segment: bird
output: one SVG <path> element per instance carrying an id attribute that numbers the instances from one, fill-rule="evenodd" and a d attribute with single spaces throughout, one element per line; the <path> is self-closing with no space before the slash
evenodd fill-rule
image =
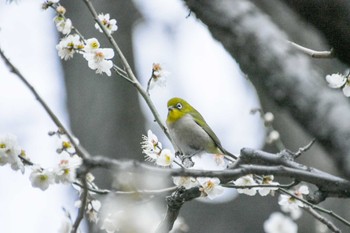
<path id="1" fill-rule="evenodd" d="M 200 113 L 186 101 L 184 99 L 177 97 L 173 97 L 167 103 L 168 113 L 166 121 L 167 128 L 175 150 L 182 155 L 189 157 L 196 155 L 200 155 L 204 153 L 216 154 L 220 154 L 228 156 L 234 159 L 238 157 L 224 149 L 219 139 Z"/>

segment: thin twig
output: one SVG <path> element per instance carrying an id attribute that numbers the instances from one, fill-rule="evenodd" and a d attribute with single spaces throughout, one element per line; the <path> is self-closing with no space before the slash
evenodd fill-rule
<path id="1" fill-rule="evenodd" d="M 72 227 L 71 233 L 76 233 L 82 220 L 84 217 L 86 206 L 87 205 L 88 189 L 86 175 L 88 171 L 89 170 L 86 170 L 81 174 L 82 178 L 82 191 L 80 201 L 81 199 L 81 205 L 77 216 Z"/>
<path id="2" fill-rule="evenodd" d="M 45 102 L 34 88 L 26 79 L 17 68 L 13 65 L 0 48 L 0 55 L 10 69 L 10 71 L 20 78 L 20 79 L 27 87 L 30 90 L 37 100 L 48 114 L 57 127 L 65 133 L 75 148 L 77 152 L 78 155 L 83 158 L 87 158 L 91 157 L 87 151 L 80 145 L 75 142 L 74 138 L 71 134 L 61 122 L 58 118 Z"/>
<path id="3" fill-rule="evenodd" d="M 172 141 L 171 140 L 170 136 L 166 127 L 162 121 L 160 116 L 153 103 L 148 94 L 143 88 L 140 83 L 137 79 L 132 70 L 126 58 L 116 42 L 109 32 L 107 30 L 103 24 L 102 24 L 98 18 L 98 15 L 95 9 L 90 0 L 83 0 L 93 17 L 96 22 L 100 27 L 112 46 L 115 50 L 120 58 L 122 63 L 125 68 L 126 72 L 128 76 L 132 81 L 134 86 L 138 91 L 141 95 L 150 109 L 156 121 L 170 141 Z"/>
<path id="4" fill-rule="evenodd" d="M 330 210 L 328 210 L 313 204 L 301 198 L 300 198 L 294 194 L 290 192 L 289 191 L 282 188 L 280 188 L 279 191 L 288 195 L 298 200 L 308 206 L 314 209 L 327 214 L 335 218 L 343 223 L 348 226 L 350 226 L 350 222 L 345 219 L 337 214 Z"/>
<path id="5" fill-rule="evenodd" d="M 106 189 L 99 189 L 88 187 L 87 186 L 88 191 L 95 192 L 93 193 L 104 195 L 112 193 L 118 195 L 132 195 L 139 194 L 152 195 L 166 193 L 175 191 L 177 187 L 176 186 L 172 186 L 167 188 L 154 190 L 147 190 L 147 189 L 131 191 L 114 191 Z M 73 182 L 73 184 L 83 188 L 83 185 L 77 182 Z"/>
<path id="6" fill-rule="evenodd" d="M 321 215 L 316 211 L 308 206 L 303 206 L 305 207 L 302 207 L 305 211 L 309 213 L 315 218 L 328 227 L 328 229 L 335 233 L 341 233 L 341 230 L 337 227 L 329 220 L 323 216 Z"/>
<path id="7" fill-rule="evenodd" d="M 313 58 L 325 58 L 329 59 L 330 58 L 334 58 L 334 52 L 332 48 L 330 51 L 316 51 L 302 46 L 296 43 L 289 41 L 288 41 L 290 44 L 299 50 L 308 55 L 312 57 Z"/>
<path id="8" fill-rule="evenodd" d="M 306 146 L 299 148 L 299 150 L 295 153 L 294 154 L 294 158 L 298 158 L 302 153 L 310 149 L 313 144 L 314 144 L 316 140 L 314 137 Z"/>
<path id="9" fill-rule="evenodd" d="M 236 185 L 232 183 L 222 184 L 221 186 L 229 188 L 242 189 L 262 188 L 277 188 L 275 189 L 282 188 L 290 188 L 297 184 L 295 183 L 297 182 L 293 182 L 289 184 L 270 185 L 268 184 L 247 185 Z"/>

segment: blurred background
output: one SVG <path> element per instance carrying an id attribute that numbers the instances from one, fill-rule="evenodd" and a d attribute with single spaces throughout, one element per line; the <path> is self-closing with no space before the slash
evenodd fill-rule
<path id="1" fill-rule="evenodd" d="M 264 84 L 257 82 L 252 83 L 234 59 L 217 40 L 212 37 L 207 26 L 197 19 L 182 0 L 138 0 L 130 1 L 94 0 L 94 4 L 98 12 L 107 13 L 117 20 L 118 30 L 114 33 L 114 37 L 126 56 L 141 83 L 146 86 L 151 74 L 153 63 L 159 63 L 170 73 L 165 87 L 156 87 L 151 90 L 151 96 L 162 118 L 166 119 L 166 101 L 175 96 L 184 98 L 199 110 L 229 151 L 238 154 L 242 146 L 277 152 L 273 146 L 265 146 L 265 128 L 259 115 L 249 113 L 253 109 L 261 107 L 275 115 L 275 126 L 287 148 L 294 151 L 310 142 L 313 136 L 291 117 L 290 111 L 277 104 L 266 92 Z M 0 2 L 0 47 L 43 97 L 57 114 L 79 139 L 81 144 L 93 155 L 101 155 L 121 159 L 143 160 L 140 144 L 141 136 L 151 129 L 166 147 L 173 149 L 153 118 L 145 103 L 134 87 L 121 78 L 102 76 L 89 69 L 84 59 L 78 55 L 66 62 L 59 61 L 55 47 L 61 35 L 56 32 L 52 10 L 44 11 L 40 9 L 40 1 L 28 0 L 9 4 L 4 1 Z M 72 205 L 77 198 L 75 192 L 68 187 L 52 186 L 45 193 L 30 186 L 28 170 L 24 177 L 6 167 L 0 167 L 0 204 L 5 211 L 0 212 L 1 228 L 6 232 L 57 232 L 64 214 L 61 208 L 66 208 L 75 216 L 77 210 Z M 0 88 L 2 96 L 0 100 L 0 134 L 7 133 L 15 134 L 31 159 L 47 167 L 53 166 L 55 159 L 55 140 L 47 135 L 48 131 L 56 129 L 44 111 L 29 92 L 15 76 L 10 73 L 5 65 L 0 60 Z M 276 197 L 250 197 L 241 195 L 229 202 L 217 204 L 194 201 L 185 204 L 180 213 L 189 227 L 189 232 L 238 232 L 242 233 L 263 232 L 262 225 L 272 211 L 279 211 Z M 329 39 L 319 27 L 297 8 L 300 2 L 271 0 L 255 1 L 250 2 L 291 40 L 317 50 L 325 50 L 331 47 Z M 66 15 L 86 38 L 97 37 L 101 43 L 101 47 L 110 47 L 106 39 L 94 27 L 94 22 L 82 1 L 64 1 L 60 3 L 68 9 Z M 300 162 L 337 175 L 342 175 L 332 158 L 318 143 L 300 158 Z M 348 66 L 336 59 L 319 60 L 310 58 L 310 62 L 320 75 L 319 82 L 324 85 L 323 77 L 327 74 L 344 71 Z M 299 232 L 328 232 L 306 213 L 298 220 Z M 346 207 L 350 203 L 346 200 L 328 200 L 322 205 L 349 219 L 350 215 Z M 96 181 L 100 187 L 109 188 L 113 182 L 113 177 L 107 177 L 104 171 L 95 171 Z M 309 11 L 320 9 L 315 1 L 310 1 Z M 119 64 L 117 55 L 114 60 Z M 17 15 L 25 15 L 25 19 Z"/>

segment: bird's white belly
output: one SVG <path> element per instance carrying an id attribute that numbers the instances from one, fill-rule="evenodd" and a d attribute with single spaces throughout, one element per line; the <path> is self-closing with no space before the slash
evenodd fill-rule
<path id="1" fill-rule="evenodd" d="M 176 122 L 168 126 L 169 128 L 170 135 L 177 148 L 175 148 L 184 154 L 191 155 L 205 152 L 208 145 L 214 142 L 210 137 L 193 119 L 191 115 L 186 115 L 180 119 Z"/>

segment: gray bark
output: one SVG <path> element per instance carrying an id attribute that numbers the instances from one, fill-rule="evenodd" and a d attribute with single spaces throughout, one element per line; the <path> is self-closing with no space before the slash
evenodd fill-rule
<path id="1" fill-rule="evenodd" d="M 243 71 L 247 74 L 255 86 L 262 86 L 262 94 L 270 97 L 280 106 L 287 110 L 300 125 L 319 141 L 322 145 L 335 159 L 340 170 L 344 176 L 350 178 L 350 146 L 348 142 L 350 138 L 350 122 L 338 120 L 350 114 L 350 107 L 347 100 L 340 92 L 332 90 L 326 86 L 322 76 L 314 65 L 310 62 L 310 58 L 293 48 L 287 43 L 288 37 L 260 10 L 248 1 L 234 0 L 217 1 L 213 0 L 185 0 L 191 10 L 202 22 L 206 24 L 214 37 L 221 42 L 226 49 L 238 62 Z"/>

